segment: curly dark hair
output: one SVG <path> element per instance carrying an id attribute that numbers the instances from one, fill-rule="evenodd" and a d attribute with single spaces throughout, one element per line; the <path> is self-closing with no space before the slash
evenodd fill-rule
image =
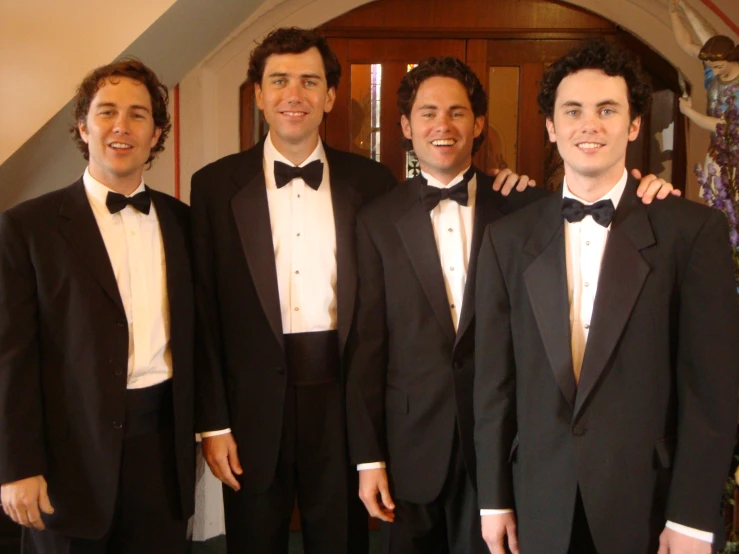
<path id="1" fill-rule="evenodd" d="M 487 96 L 479 79 L 470 67 L 456 57 L 430 57 L 420 61 L 418 65 L 404 75 L 397 92 L 397 105 L 401 116 L 410 117 L 412 107 L 421 84 L 427 79 L 437 76 L 448 77 L 455 79 L 461 83 L 467 93 L 475 118 L 486 115 L 488 103 Z M 472 154 L 474 155 L 479 149 L 484 141 L 484 132 L 473 140 Z M 412 150 L 412 141 L 406 138 L 402 138 L 402 145 L 408 151 Z"/>
<path id="2" fill-rule="evenodd" d="M 648 112 L 651 102 L 652 87 L 637 58 L 627 50 L 603 39 L 593 39 L 583 43 L 552 64 L 545 72 L 541 82 L 541 87 L 537 99 L 541 113 L 552 120 L 558 87 L 564 78 L 579 71 L 587 69 L 595 69 L 603 71 L 608 76 L 621 76 L 625 81 L 627 86 L 630 116 L 632 121 Z"/>
<path id="3" fill-rule="evenodd" d="M 718 61 L 739 62 L 739 44 L 735 45 L 731 38 L 721 35 L 716 35 L 707 40 L 701 49 L 699 55 L 699 60 L 713 62 Z"/>
<path id="4" fill-rule="evenodd" d="M 265 39 L 255 47 L 250 56 L 247 78 L 248 83 L 261 85 L 266 61 L 271 54 L 300 54 L 314 47 L 318 49 L 323 61 L 327 84 L 328 88 L 337 88 L 341 77 L 341 66 L 335 54 L 330 47 L 325 37 L 312 30 L 293 27 L 276 29 L 269 33 Z"/>
<path id="5" fill-rule="evenodd" d="M 146 163 L 150 163 L 164 148 L 164 144 L 171 128 L 170 117 L 167 110 L 168 102 L 168 89 L 159 79 L 155 73 L 138 59 L 134 57 L 126 57 L 107 65 L 99 67 L 88 73 L 78 88 L 74 102 L 73 114 L 75 123 L 70 127 L 70 131 L 85 160 L 89 160 L 89 147 L 82 138 L 78 126 L 80 122 L 85 122 L 91 105 L 96 94 L 106 81 L 116 83 L 116 77 L 126 77 L 137 81 L 146 86 L 151 98 L 152 108 L 152 115 L 155 127 L 161 129 L 161 134 L 156 144 L 152 149 Z"/>

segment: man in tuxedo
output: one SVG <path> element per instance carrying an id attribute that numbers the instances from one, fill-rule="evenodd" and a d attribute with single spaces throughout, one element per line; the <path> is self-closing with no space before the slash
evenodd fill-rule
<path id="1" fill-rule="evenodd" d="M 191 281 L 189 214 L 185 204 L 143 185 L 143 168 L 161 151 L 170 128 L 166 88 L 149 68 L 136 59 L 125 59 L 93 70 L 81 83 L 75 101 L 75 139 L 89 164 L 82 177 L 70 186 L 16 206 L 0 215 L 0 304 L 5 312 L 0 321 L 0 478 L 3 510 L 16 522 L 27 527 L 26 546 L 41 554 L 107 553 L 182 553 L 185 547 L 187 520 L 194 508 L 193 352 L 194 298 Z"/>
<path id="2" fill-rule="evenodd" d="M 404 138 L 418 157 L 421 173 L 361 210 L 357 218 L 358 291 L 356 329 L 359 339 L 352 346 L 347 385 L 348 434 L 351 456 L 359 471 L 360 495 L 370 514 L 382 519 L 383 552 L 402 554 L 447 552 L 484 553 L 474 486 L 475 465 L 472 404 L 475 264 L 482 233 L 486 225 L 545 193 L 534 188 L 505 197 L 491 188 L 492 179 L 472 166 L 472 155 L 481 145 L 488 97 L 475 73 L 457 58 L 427 58 L 405 75 L 397 92 Z"/>
<path id="3" fill-rule="evenodd" d="M 725 216 L 721 212 L 674 197 L 646 206 L 637 201 L 635 180 L 628 178 L 624 166 L 627 145 L 637 137 L 642 117 L 649 107 L 650 90 L 635 59 L 603 40 L 583 44 L 552 65 L 545 74 L 539 98 L 551 142 L 555 142 L 564 161 L 565 175 L 562 191 L 525 208 L 485 232 L 478 265 L 475 394 L 474 407 L 479 493 L 483 532 L 492 553 L 503 554 L 505 541 L 513 553 L 683 554 L 711 552 L 713 535 L 721 528 L 720 502 L 732 451 L 736 422 L 739 319 Z"/>
<path id="4" fill-rule="evenodd" d="M 362 157 L 328 148 L 319 139 L 319 126 L 333 105 L 342 68 L 324 38 L 309 30 L 283 28 L 271 32 L 251 55 L 248 76 L 270 129 L 266 138 L 250 150 L 220 159 L 197 172 L 192 179 L 193 232 L 196 263 L 196 289 L 201 325 L 197 347 L 197 429 L 202 433 L 204 456 L 215 476 L 223 481 L 227 545 L 230 553 L 286 554 L 290 519 L 296 497 L 300 509 L 305 552 L 322 554 L 363 552 L 367 549 L 367 517 L 356 496 L 356 476 L 347 463 L 345 435 L 343 362 L 348 343 L 357 339 L 352 329 L 356 284 L 354 214 L 364 202 L 396 184 L 388 168 Z"/>

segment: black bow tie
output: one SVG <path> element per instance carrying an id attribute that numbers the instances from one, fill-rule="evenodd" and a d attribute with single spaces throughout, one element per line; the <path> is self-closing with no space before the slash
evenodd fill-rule
<path id="1" fill-rule="evenodd" d="M 117 213 L 124 209 L 128 204 L 140 212 L 146 214 L 150 213 L 151 199 L 149 194 L 147 191 L 143 191 L 133 196 L 129 197 L 111 191 L 107 193 L 106 204 L 111 214 Z"/>
<path id="2" fill-rule="evenodd" d="M 277 189 L 281 188 L 291 181 L 296 178 L 302 178 L 306 184 L 314 190 L 318 189 L 321 183 L 323 175 L 323 164 L 321 160 L 316 160 L 302 167 L 296 167 L 277 161 L 274 162 L 274 173 Z"/>
<path id="3" fill-rule="evenodd" d="M 440 188 L 428 185 L 425 179 L 422 178 L 424 185 L 421 189 L 421 200 L 425 210 L 430 211 L 434 209 L 441 201 L 447 199 L 452 200 L 463 206 L 467 206 L 469 197 L 468 190 L 468 183 L 476 171 L 472 165 L 469 170 L 464 174 L 462 181 L 451 187 Z"/>
<path id="4" fill-rule="evenodd" d="M 562 214 L 567 221 L 571 223 L 582 221 L 584 217 L 590 215 L 594 221 L 604 227 L 608 227 L 612 220 L 615 209 L 611 199 L 602 200 L 590 205 L 586 205 L 579 201 L 571 198 L 563 198 L 562 203 Z"/>

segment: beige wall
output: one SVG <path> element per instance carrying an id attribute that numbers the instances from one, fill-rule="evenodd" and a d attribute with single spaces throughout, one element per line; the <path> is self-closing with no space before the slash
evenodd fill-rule
<path id="1" fill-rule="evenodd" d="M 156 71 L 164 83 L 171 87 L 215 49 L 252 13 L 262 4 L 262 0 L 176 0 L 156 21 L 147 23 L 145 30 L 129 28 L 130 36 L 102 59 L 87 60 L 83 68 L 73 75 L 70 86 L 63 86 L 56 82 L 50 85 L 50 95 L 59 92 L 61 104 L 50 113 L 54 115 L 37 123 L 28 141 L 17 136 L 18 147 L 0 166 L 0 211 L 27 199 L 61 187 L 77 179 L 86 165 L 66 131 L 71 121 L 70 99 L 78 82 L 87 71 L 102 63 L 108 63 L 122 53 L 135 55 Z M 4 111 L 8 106 L 6 89 L 24 90 L 30 87 L 29 83 L 62 62 L 56 59 L 58 51 L 65 59 L 99 52 L 109 36 L 117 38 L 119 27 L 125 26 L 128 16 L 106 13 L 111 2 L 96 2 L 94 22 L 88 16 L 89 0 L 65 0 L 47 3 L 64 7 L 64 17 L 57 17 L 56 11 L 44 11 L 41 0 L 0 0 L 0 67 L 7 67 L 7 57 L 22 59 L 22 52 L 16 53 L 4 39 L 5 28 L 13 24 L 21 25 L 18 19 L 10 17 L 16 12 L 15 5 L 25 3 L 33 7 L 23 25 L 25 35 L 18 46 L 19 51 L 36 40 L 43 42 L 49 66 L 38 67 L 29 62 L 15 70 L 10 84 L 4 76 L 0 82 L 0 105 Z M 162 159 L 155 163 L 153 173 L 145 176 L 153 185 L 164 190 L 173 190 L 174 164 L 171 158 L 175 142 L 170 138 Z M 39 37 L 50 19 L 54 19 L 57 27 L 74 38 L 51 45 Z M 20 120 L 38 109 L 32 102 L 27 105 L 21 100 L 11 107 Z M 135 13 L 139 0 L 126 5 L 127 13 Z M 5 136 L 6 128 L 0 124 L 0 136 Z M 20 65 L 11 59 L 14 66 Z"/>
<path id="2" fill-rule="evenodd" d="M 124 4 L 94 0 L 2 0 L 0 11 L 0 119 L 0 165 L 67 103 L 74 93 L 75 86 L 91 68 L 107 63 L 123 51 L 173 4 L 175 0 L 129 0 Z"/>

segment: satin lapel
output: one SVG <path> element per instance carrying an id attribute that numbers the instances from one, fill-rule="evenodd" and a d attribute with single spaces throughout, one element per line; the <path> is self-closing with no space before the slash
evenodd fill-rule
<path id="1" fill-rule="evenodd" d="M 500 194 L 492 190 L 492 178 L 482 173 L 477 170 L 477 181 L 475 207 L 472 235 L 472 240 L 470 249 L 463 303 L 456 338 L 455 347 L 466 332 L 474 318 L 476 272 L 478 255 L 484 231 L 488 224 L 503 216 L 497 206 L 500 199 Z"/>
<path id="2" fill-rule="evenodd" d="M 243 188 L 231 199 L 231 207 L 251 276 L 261 304 L 273 332 L 280 345 L 284 348 L 284 343 L 278 285 L 266 187 L 262 166 L 261 148 L 258 162 L 253 158 L 251 163 L 245 163 L 234 176 L 234 181 Z"/>
<path id="3" fill-rule="evenodd" d="M 396 224 L 400 236 L 412 265 L 441 327 L 452 343 L 455 339 L 455 331 L 449 305 L 439 257 L 434 236 L 433 228 L 429 214 L 422 206 L 419 194 L 420 179 L 416 177 L 409 184 L 408 194 L 411 196 L 408 210 L 399 220 Z"/>
<path id="4" fill-rule="evenodd" d="M 161 233 L 165 258 L 166 272 L 167 293 L 170 303 L 170 319 L 173 324 L 179 320 L 178 315 L 179 308 L 177 303 L 171 300 L 178 297 L 182 288 L 192 282 L 191 268 L 187 254 L 188 250 L 186 230 L 179 225 L 164 197 L 154 191 L 150 191 L 152 201 L 155 207 Z"/>
<path id="5" fill-rule="evenodd" d="M 635 196 L 636 183 L 630 180 L 619 204 L 607 241 L 602 263 L 589 334 L 584 356 L 575 409 L 574 418 L 578 417 L 599 382 L 630 316 L 651 268 L 639 251 L 654 244 L 655 240 L 645 207 Z"/>
<path id="6" fill-rule="evenodd" d="M 352 325 L 356 294 L 357 278 L 355 228 L 355 216 L 362 202 L 362 198 L 352 185 L 352 177 L 348 169 L 342 161 L 341 155 L 332 149 L 325 148 L 329 167 L 331 194 L 336 236 L 337 284 L 337 315 L 340 350 L 342 354 Z"/>
<path id="7" fill-rule="evenodd" d="M 79 255 L 82 263 L 86 265 L 95 279 L 118 308 L 121 314 L 125 314 L 118 287 L 107 250 L 85 191 L 83 183 L 81 179 L 67 189 L 61 204 L 59 214 L 62 220 L 60 228 L 62 234 L 72 247 Z"/>
<path id="8" fill-rule="evenodd" d="M 525 246 L 525 253 L 534 259 L 524 272 L 523 277 L 542 341 L 557 383 L 567 401 L 572 407 L 575 403 L 576 387 L 572 362 L 569 312 L 570 308 L 567 283 L 566 260 L 564 237 L 564 225 L 560 210 L 561 202 L 561 193 L 556 193 L 544 200 L 547 204 L 536 227 Z"/>

